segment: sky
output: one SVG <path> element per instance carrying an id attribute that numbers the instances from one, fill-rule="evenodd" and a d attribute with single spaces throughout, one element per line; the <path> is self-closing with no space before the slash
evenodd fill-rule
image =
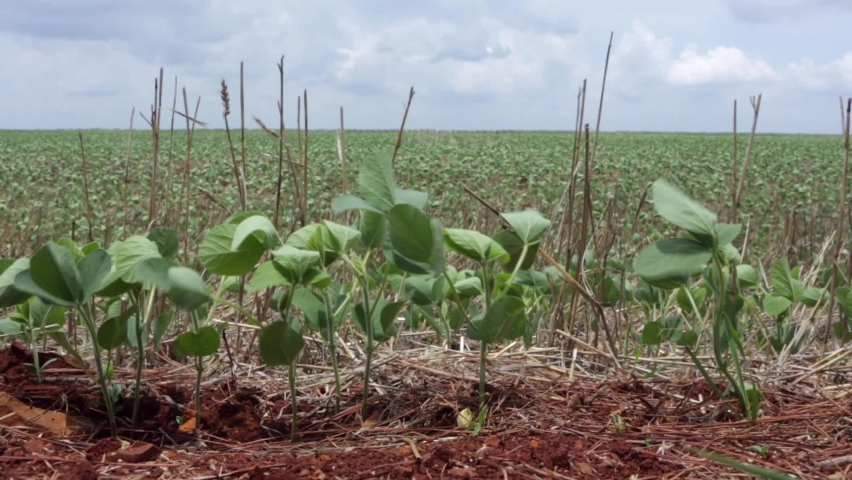
<path id="1" fill-rule="evenodd" d="M 231 125 L 239 125 L 239 65 L 245 61 L 246 115 L 277 126 L 278 63 L 284 54 L 285 122 L 295 125 L 297 97 L 307 88 L 311 129 L 337 128 L 342 105 L 347 129 L 398 129 L 410 87 L 416 90 L 406 128 L 450 130 L 572 130 L 575 123 L 577 92 L 584 79 L 588 80 L 586 118 L 594 125 L 610 32 L 614 32 L 601 129 L 639 131 L 730 131 L 733 100 L 738 100 L 740 131 L 749 130 L 752 114 L 748 97 L 762 93 L 759 132 L 840 134 L 839 97 L 852 95 L 852 43 L 840 42 L 852 21 L 852 0 L 676 0 L 576 2 L 561 0 L 314 0 L 303 2 L 272 0 L 28 0 L 0 2 L 0 47 L 4 65 L 0 72 L 0 129 L 39 129 L 128 128 L 132 107 L 148 115 L 152 104 L 154 80 L 163 66 L 165 79 L 164 106 L 171 107 L 175 78 L 186 89 L 193 109 L 197 98 L 202 97 L 198 118 L 214 129 L 224 126 L 218 91 L 223 78 L 231 89 Z M 136 113 L 135 128 L 146 127 Z"/>

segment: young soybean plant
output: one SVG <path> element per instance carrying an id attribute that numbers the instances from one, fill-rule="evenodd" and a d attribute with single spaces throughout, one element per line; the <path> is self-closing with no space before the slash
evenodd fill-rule
<path id="1" fill-rule="evenodd" d="M 21 294 L 18 298 L 38 297 L 45 305 L 76 309 L 91 339 L 97 339 L 99 333 L 93 299 L 95 293 L 102 281 L 110 272 L 112 260 L 105 250 L 98 248 L 93 250 L 78 261 L 70 250 L 54 242 L 49 242 L 41 248 L 30 258 L 28 266 L 15 274 L 13 289 Z M 112 384 L 111 379 L 110 368 L 103 363 L 101 348 L 98 341 L 93 341 L 92 345 L 97 376 L 108 415 L 111 435 L 116 436 L 115 405 L 120 388 Z"/>
<path id="2" fill-rule="evenodd" d="M 739 256 L 732 244 L 741 231 L 742 225 L 718 223 L 716 215 L 663 180 L 657 180 L 652 187 L 652 196 L 655 209 L 659 215 L 684 230 L 682 235 L 657 241 L 644 248 L 635 259 L 635 268 L 639 276 L 650 285 L 667 290 L 673 290 L 688 283 L 693 276 L 702 275 L 713 291 L 713 302 L 712 345 L 716 366 L 729 382 L 729 387 L 739 402 L 743 411 L 751 421 L 757 418 L 762 394 L 758 388 L 746 382 L 743 374 L 742 363 L 745 354 L 740 333 L 739 316 L 744 304 L 743 297 L 731 289 L 731 272 Z M 699 334 L 686 331 L 680 342 L 717 395 L 722 396 L 693 351 Z M 734 374 L 729 370 L 732 363 Z"/>
<path id="3" fill-rule="evenodd" d="M 364 330 L 366 338 L 365 380 L 363 394 L 362 419 L 368 417 L 369 382 L 377 329 L 381 327 L 381 334 L 388 333 L 403 305 L 397 302 L 389 303 L 384 299 L 384 288 L 388 281 L 388 269 L 378 269 L 382 276 L 376 298 L 371 298 L 371 263 L 380 249 L 391 263 L 403 271 L 417 275 L 430 274 L 443 275 L 444 265 L 442 230 L 439 220 L 428 217 L 423 211 L 428 201 L 428 193 L 399 188 L 394 182 L 391 155 L 380 155 L 366 158 L 360 163 L 357 186 L 361 197 L 347 195 L 335 198 L 332 202 L 332 210 L 337 213 L 353 210 L 360 211 L 359 229 L 365 253 L 361 256 L 343 255 L 343 259 L 353 271 L 361 288 L 361 302 L 355 305 L 355 322 Z"/>
<path id="4" fill-rule="evenodd" d="M 538 252 L 539 242 L 550 226 L 550 222 L 534 210 L 504 213 L 502 217 L 513 229 L 500 231 L 492 238 L 475 231 L 463 229 L 445 229 L 443 235 L 447 248 L 480 264 L 477 276 L 455 282 L 447 275 L 453 297 L 461 309 L 463 302 L 458 292 L 479 287 L 483 294 L 483 310 L 467 320 L 467 335 L 472 339 L 480 341 L 479 394 L 481 404 L 485 406 L 486 363 L 489 346 L 500 342 L 525 336 L 528 327 L 523 294 L 516 284 L 520 272 L 528 270 L 533 266 Z M 494 277 L 493 267 L 495 263 L 501 264 L 505 271 Z"/>
<path id="5" fill-rule="evenodd" d="M 336 333 L 345 317 L 344 307 L 348 304 L 348 296 L 341 301 L 338 295 L 332 303 L 329 268 L 342 256 L 346 254 L 360 242 L 361 235 L 359 231 L 330 221 L 308 225 L 292 233 L 285 242 L 285 246 L 316 253 L 318 257 L 315 266 L 322 275 L 317 280 L 312 277 L 310 284 L 299 288 L 290 281 L 298 277 L 291 272 L 282 271 L 282 266 L 274 260 L 261 265 L 248 288 L 251 292 L 274 286 L 287 286 L 291 288 L 292 297 L 286 306 L 294 306 L 304 313 L 307 328 L 319 332 L 329 349 L 335 381 L 335 411 L 340 411 L 341 389 L 337 355 Z"/>

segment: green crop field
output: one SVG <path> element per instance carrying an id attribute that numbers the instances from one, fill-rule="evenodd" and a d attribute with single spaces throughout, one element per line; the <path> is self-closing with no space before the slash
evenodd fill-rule
<path id="1" fill-rule="evenodd" d="M 740 135 L 735 145 L 730 134 L 605 133 L 579 142 L 566 132 L 405 132 L 398 152 L 396 131 L 293 132 L 281 144 L 272 131 L 232 131 L 162 132 L 157 142 L 148 130 L 126 131 L 0 131 L 0 339 L 16 341 L 0 353 L 0 394 L 21 396 L 33 407 L 85 417 L 106 435 L 146 441 L 130 451 L 158 452 L 154 444 L 168 445 L 182 456 L 157 459 L 178 478 L 209 478 L 208 465 L 232 476 L 279 467 L 309 475 L 293 461 L 303 439 L 330 455 L 298 457 L 331 469 L 358 455 L 357 479 L 391 464 L 400 479 L 420 468 L 437 479 L 450 462 L 435 463 L 434 438 L 451 441 L 446 451 L 468 448 L 458 466 L 484 451 L 472 437 L 505 449 L 494 454 L 517 459 L 448 469 L 453 478 L 501 478 L 524 472 L 556 478 L 624 478 L 692 471 L 694 478 L 723 478 L 695 455 L 766 478 L 790 478 L 776 472 L 819 474 L 843 468 L 829 458 L 849 453 L 837 446 L 850 427 L 839 422 L 852 348 L 852 263 L 848 250 L 851 224 L 843 138 L 833 136 Z M 265 441 L 292 442 L 259 470 L 253 452 Z M 403 450 L 378 450 L 373 445 L 404 437 Z M 222 451 L 243 454 L 244 464 L 229 464 Z M 715 457 L 702 449 L 711 442 L 726 454 Z M 540 457 L 539 446 L 553 443 L 554 454 Z"/>
<path id="2" fill-rule="evenodd" d="M 394 170 L 400 184 L 430 193 L 429 211 L 451 225 L 474 222 L 484 214 L 462 190 L 463 183 L 501 209 L 537 208 L 548 218 L 560 218 L 572 165 L 573 134 L 564 132 L 416 132 L 407 132 Z M 88 228 L 80 143 L 77 131 L 0 131 L 0 254 L 28 253 L 44 240 L 70 235 L 75 221 L 78 238 L 84 238 Z M 596 218 L 614 198 L 615 226 L 629 230 L 645 189 L 657 178 L 664 178 L 714 209 L 729 207 L 732 187 L 732 135 L 712 134 L 602 133 L 593 166 L 591 199 Z M 756 136 L 740 211 L 757 254 L 763 254 L 774 241 L 783 241 L 786 223 L 794 214 L 802 224 L 799 234 L 820 242 L 836 220 L 840 176 L 842 171 L 842 138 L 838 136 L 762 135 Z M 152 139 L 149 131 L 135 131 L 128 163 L 128 131 L 83 131 L 94 239 L 110 241 L 123 233 L 125 188 L 129 207 L 128 232 L 145 231 L 149 218 Z M 397 132 L 346 132 L 346 176 L 338 155 L 337 132 L 321 131 L 308 134 L 308 206 L 310 219 L 328 218 L 332 198 L 354 183 L 361 159 L 393 149 Z M 239 209 L 229 146 L 225 131 L 197 131 L 194 137 L 190 172 L 190 234 L 197 237 L 207 225 Z M 273 210 L 277 177 L 278 141 L 262 131 L 249 131 L 246 136 L 246 177 L 249 209 L 271 214 Z M 177 131 L 172 140 L 165 131 L 161 141 L 157 193 L 161 223 L 183 229 L 183 217 L 175 212 L 185 197 L 184 174 L 186 165 L 185 134 Z M 282 190 L 282 225 L 294 225 L 296 217 L 288 168 Z M 656 230 L 647 217 L 653 212 L 646 205 L 634 243 Z M 738 158 L 744 158 L 748 136 L 740 135 Z M 799 244 L 810 252 L 817 247 L 806 241 Z M 241 154 L 238 132 L 235 145 L 237 159 Z M 585 172 L 581 165 L 577 175 L 580 185 Z M 290 141 L 297 149 L 295 133 L 290 133 Z"/>

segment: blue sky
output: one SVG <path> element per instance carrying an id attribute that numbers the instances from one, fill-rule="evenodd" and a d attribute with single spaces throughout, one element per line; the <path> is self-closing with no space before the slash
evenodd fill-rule
<path id="1" fill-rule="evenodd" d="M 579 2 L 559 0 L 423 0 L 416 2 L 365 0 L 314 0 L 306 2 L 271 0 L 71 0 L 26 0 L 0 3 L 0 49 L 5 57 L 0 74 L 0 128 L 127 128 L 131 108 L 148 113 L 159 66 L 165 67 L 165 103 L 170 105 L 175 75 L 187 89 L 192 106 L 202 96 L 199 118 L 214 127 L 223 126 L 217 88 L 223 77 L 231 86 L 233 99 L 238 98 L 239 61 L 245 61 L 247 118 L 255 115 L 275 125 L 279 57 L 285 54 L 285 120 L 294 125 L 296 96 L 308 88 L 311 128 L 335 128 L 341 105 L 345 107 L 347 129 L 397 128 L 410 85 L 417 90 L 407 126 L 414 129 L 573 129 L 577 89 L 585 77 L 589 82 L 588 119 L 595 115 L 609 31 L 615 31 L 602 126 L 604 130 L 680 131 L 729 131 L 733 99 L 739 99 L 741 130 L 750 125 L 749 96 L 762 92 L 760 132 L 840 133 L 838 95 L 852 95 L 852 44 L 840 42 L 852 21 L 852 0 L 711 0 L 692 2 L 670 0 Z M 238 122 L 238 108 L 233 104 L 231 122 Z"/>

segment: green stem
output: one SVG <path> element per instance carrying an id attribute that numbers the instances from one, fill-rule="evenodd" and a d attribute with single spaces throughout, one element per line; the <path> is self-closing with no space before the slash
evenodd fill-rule
<path id="1" fill-rule="evenodd" d="M 296 362 L 294 361 L 289 364 L 289 382 L 291 397 L 292 412 L 291 427 L 291 441 L 294 442 L 298 441 L 298 409 L 296 388 L 295 384 L 296 380 Z"/>
<path id="2" fill-rule="evenodd" d="M 91 303 L 84 305 L 78 305 L 78 310 L 83 318 L 87 330 L 92 340 L 92 345 L 96 369 L 99 385 L 101 389 L 108 416 L 111 435 L 113 437 L 117 436 L 117 431 L 114 408 L 114 403 L 108 381 L 106 377 L 101 356 L 101 350 L 96 340 L 97 336 L 96 327 L 94 321 L 94 313 L 88 310 L 92 308 Z"/>
<path id="3" fill-rule="evenodd" d="M 141 385 L 144 362 L 144 346 L 142 340 L 144 330 L 150 318 L 150 314 L 153 307 L 154 300 L 156 293 L 156 289 L 152 288 L 149 295 L 144 317 L 140 317 L 140 313 L 138 307 L 135 315 L 136 319 L 135 330 L 137 345 L 137 359 L 133 411 L 132 415 L 131 428 L 135 429 L 138 418 L 138 413 L 141 401 Z M 131 295 L 130 297 L 135 305 L 138 305 L 138 299 Z"/>
<path id="4" fill-rule="evenodd" d="M 488 346 L 486 342 L 482 341 L 480 343 L 480 354 L 479 377 L 479 393 L 480 405 L 481 409 L 485 405 L 486 387 L 486 366 Z"/>
<path id="5" fill-rule="evenodd" d="M 373 335 L 374 337 L 372 317 L 368 315 L 365 320 L 366 345 L 365 346 L 366 355 L 364 383 L 362 399 L 362 421 L 366 421 L 368 413 L 369 389 L 373 348 Z M 364 307 L 365 315 L 371 312 L 369 294 L 369 280 L 365 272 L 361 280 L 364 299 Z"/>
<path id="6" fill-rule="evenodd" d="M 333 311 L 330 298 L 327 291 L 323 289 L 323 296 L 325 303 L 327 315 L 327 327 L 326 331 L 327 341 L 329 349 L 335 381 L 335 413 L 339 413 L 341 400 L 341 387 L 338 366 L 338 361 L 336 351 L 335 328 L 336 317 Z"/>
<path id="7" fill-rule="evenodd" d="M 38 383 L 42 383 L 42 375 L 39 356 L 38 349 L 38 338 L 34 333 L 31 328 L 29 332 L 30 341 L 30 345 L 33 357 L 33 365 L 37 379 Z"/>

